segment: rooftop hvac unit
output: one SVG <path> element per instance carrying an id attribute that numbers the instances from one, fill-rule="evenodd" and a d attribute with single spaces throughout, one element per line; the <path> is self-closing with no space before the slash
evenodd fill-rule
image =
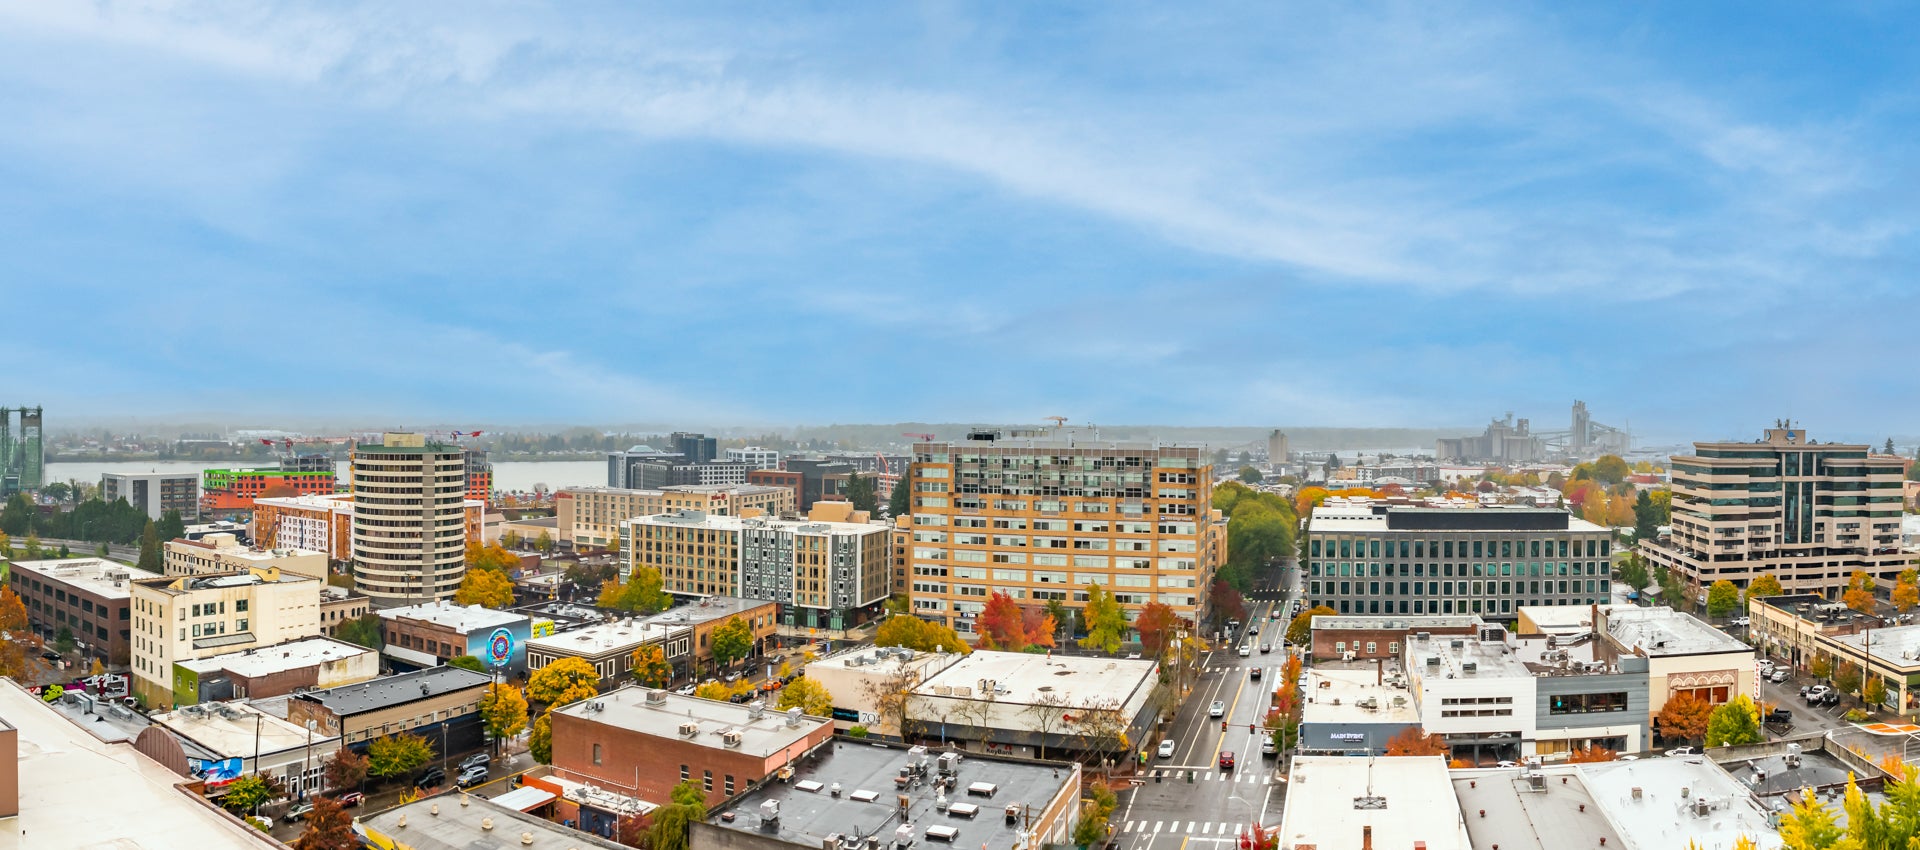
<path id="1" fill-rule="evenodd" d="M 1440 658 L 1437 656 L 1427 656 L 1425 660 L 1426 667 L 1437 667 L 1440 663 Z"/>
<path id="2" fill-rule="evenodd" d="M 764 700 L 756 700 L 748 705 L 749 719 L 760 719 L 764 714 L 765 708 L 765 704 Z"/>
<path id="3" fill-rule="evenodd" d="M 800 723 L 804 711 L 799 707 L 792 707 L 786 711 L 787 725 L 791 727 L 797 727 Z"/>
<path id="4" fill-rule="evenodd" d="M 728 730 L 721 733 L 724 746 L 730 748 L 737 748 L 741 745 L 742 739 L 742 734 L 736 730 Z"/>
<path id="5" fill-rule="evenodd" d="M 679 729 L 679 733 L 681 737 L 690 738 L 695 737 L 698 732 L 698 723 L 688 722 L 680 724 Z"/>
<path id="6" fill-rule="evenodd" d="M 1458 650 L 1464 648 L 1464 640 L 1456 637 L 1449 641 L 1449 645 L 1451 649 Z"/>
<path id="7" fill-rule="evenodd" d="M 1426 643 L 1430 638 L 1430 633 L 1425 631 L 1415 632 L 1415 638 L 1417 642 Z"/>
<path id="8" fill-rule="evenodd" d="M 1477 662 L 1471 661 L 1466 661 L 1461 664 L 1462 673 L 1472 673 L 1477 671 Z"/>
<path id="9" fill-rule="evenodd" d="M 911 823 L 904 823 L 897 827 L 894 836 L 894 844 L 896 848 L 904 848 L 910 846 L 913 842 L 915 830 Z"/>
<path id="10" fill-rule="evenodd" d="M 841 850 L 842 846 L 842 835 L 839 833 L 830 833 L 822 840 L 822 850 Z"/>
<path id="11" fill-rule="evenodd" d="M 666 691 L 661 689 L 652 689 L 647 692 L 646 699 L 646 703 L 655 705 L 665 703 Z"/>
<path id="12" fill-rule="evenodd" d="M 1711 812 L 1711 804 L 1705 798 L 1695 799 L 1692 805 L 1693 814 L 1699 818 L 1704 818 L 1709 816 Z"/>

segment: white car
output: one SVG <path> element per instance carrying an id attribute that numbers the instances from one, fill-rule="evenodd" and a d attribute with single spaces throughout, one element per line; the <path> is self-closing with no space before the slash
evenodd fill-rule
<path id="1" fill-rule="evenodd" d="M 1698 748 L 1687 746 L 1666 750 L 1665 755 L 1669 757 L 1675 757 L 1696 755 L 1700 754 Z"/>
<path id="2" fill-rule="evenodd" d="M 1216 700 L 1211 703 L 1209 710 L 1209 716 L 1213 718 L 1220 718 L 1224 716 L 1226 707 L 1224 701 Z"/>
<path id="3" fill-rule="evenodd" d="M 1251 649 L 1251 645 L 1244 644 L 1239 647 L 1238 653 L 1239 657 L 1250 657 L 1252 651 Z"/>
<path id="4" fill-rule="evenodd" d="M 1173 739 L 1166 739 L 1160 743 L 1157 753 L 1159 758 L 1164 759 L 1170 759 L 1175 755 L 1176 743 Z"/>

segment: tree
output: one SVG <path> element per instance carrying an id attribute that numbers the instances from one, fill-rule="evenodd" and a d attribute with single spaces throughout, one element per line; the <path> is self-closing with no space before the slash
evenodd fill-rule
<path id="1" fill-rule="evenodd" d="M 1335 610 L 1325 605 L 1317 605 L 1302 612 L 1293 618 L 1286 633 L 1286 642 L 1294 644 L 1307 644 L 1311 638 L 1311 621 L 1314 616 L 1338 614 Z"/>
<path id="2" fill-rule="evenodd" d="M 1592 476 L 1595 480 L 1608 485 L 1621 483 L 1630 475 L 1631 469 L 1625 461 L 1616 455 L 1605 455 L 1594 461 Z"/>
<path id="3" fill-rule="evenodd" d="M 1875 580 L 1864 571 L 1856 570 L 1851 576 L 1847 590 L 1842 594 L 1842 600 L 1848 608 L 1863 613 L 1872 613 L 1875 605 L 1874 591 L 1876 587 Z"/>
<path id="4" fill-rule="evenodd" d="M 1784 846 L 1793 850 L 1826 850 L 1846 847 L 1846 829 L 1837 824 L 1834 812 L 1821 802 L 1818 794 L 1801 794 L 1801 800 L 1781 817 L 1780 833 Z M 1859 850 L 1859 844 L 1853 843 L 1850 850 Z"/>
<path id="5" fill-rule="evenodd" d="M 468 541 L 465 551 L 465 562 L 468 570 L 485 570 L 497 572 L 504 575 L 520 568 L 521 562 L 519 557 L 500 544 L 487 545 L 477 541 Z"/>
<path id="6" fill-rule="evenodd" d="M 854 510 L 867 512 L 871 515 L 877 514 L 877 500 L 873 478 L 861 475 L 857 470 L 849 473 L 844 492 Z"/>
<path id="7" fill-rule="evenodd" d="M 0 676 L 21 679 L 29 672 L 29 660 L 27 644 L 32 638 L 28 615 L 24 605 L 16 593 L 9 587 L 0 587 L 0 629 L 8 633 L 11 638 L 0 642 Z"/>
<path id="8" fill-rule="evenodd" d="M 1119 651 L 1127 625 L 1125 613 L 1109 593 L 1097 583 L 1089 583 L 1086 589 L 1089 598 L 1082 612 L 1087 628 L 1087 636 L 1078 642 L 1082 648 L 1100 650 L 1110 654 Z"/>
<path id="9" fill-rule="evenodd" d="M 1586 763 L 1617 761 L 1618 755 L 1615 751 L 1597 746 L 1590 745 L 1587 747 L 1571 751 L 1567 762 L 1572 763 Z"/>
<path id="10" fill-rule="evenodd" d="M 1808 673 L 1814 678 L 1823 680 L 1829 678 L 1833 673 L 1830 657 L 1823 655 L 1815 655 L 1809 664 Z"/>
<path id="11" fill-rule="evenodd" d="M 225 786 L 225 793 L 221 801 L 222 806 L 232 812 L 241 813 L 256 811 L 258 806 L 266 804 L 279 797 L 281 793 L 273 784 L 258 774 L 248 774 L 239 777 Z"/>
<path id="12" fill-rule="evenodd" d="M 711 633 L 713 656 L 717 664 L 725 668 L 746 657 L 753 644 L 752 630 L 747 621 L 735 615 L 713 629 Z"/>
<path id="13" fill-rule="evenodd" d="M 631 667 L 636 683 L 643 687 L 660 688 L 668 684 L 672 676 L 672 668 L 660 646 L 649 644 L 636 648 L 631 655 Z"/>
<path id="14" fill-rule="evenodd" d="M 910 475 L 902 475 L 894 484 L 889 498 L 888 517 L 894 518 L 911 515 L 912 497 L 911 493 L 912 481 Z"/>
<path id="15" fill-rule="evenodd" d="M 1249 465 L 1241 467 L 1238 473 L 1239 480 L 1248 484 L 1257 484 L 1261 482 L 1263 477 L 1261 472 L 1254 466 Z"/>
<path id="16" fill-rule="evenodd" d="M 1159 658 L 1180 627 L 1180 619 L 1170 606 L 1158 601 L 1146 603 L 1136 619 L 1135 624 L 1144 652 L 1151 657 Z"/>
<path id="17" fill-rule="evenodd" d="M 59 653 L 64 654 L 73 652 L 76 646 L 76 638 L 70 627 L 66 625 L 61 625 L 56 633 L 55 648 Z"/>
<path id="18" fill-rule="evenodd" d="M 1740 591 L 1731 581 L 1723 579 L 1715 582 L 1710 586 L 1707 601 L 1707 611 L 1710 618 L 1723 618 L 1731 614 L 1739 607 Z"/>
<path id="19" fill-rule="evenodd" d="M 1621 561 L 1619 569 L 1621 581 L 1634 591 L 1643 591 L 1652 581 L 1644 560 L 1637 552 L 1628 552 Z"/>
<path id="20" fill-rule="evenodd" d="M 688 832 L 691 823 L 704 820 L 706 813 L 705 792 L 690 779 L 676 785 L 670 793 L 671 803 L 652 812 L 652 824 L 647 833 L 647 843 L 651 850 L 688 850 Z"/>
<path id="21" fill-rule="evenodd" d="M 1209 592 L 1210 599 L 1211 617 L 1215 623 L 1221 623 L 1228 619 L 1244 621 L 1248 615 L 1242 594 L 1225 581 L 1215 581 Z"/>
<path id="22" fill-rule="evenodd" d="M 1843 693 L 1854 694 L 1858 692 L 1862 683 L 1862 677 L 1859 667 L 1850 662 L 1843 661 L 1838 664 L 1833 676 L 1834 686 Z"/>
<path id="23" fill-rule="evenodd" d="M 345 747 L 341 747 L 324 764 L 324 778 L 328 788 L 335 791 L 341 791 L 356 788 L 362 784 L 368 775 L 368 760 L 363 756 Z"/>
<path id="24" fill-rule="evenodd" d="M 495 609 L 510 607 L 514 601 L 514 587 L 511 579 L 499 571 L 484 568 L 476 569 L 470 568 L 466 572 L 453 598 L 455 604 L 464 606 L 473 605 Z"/>
<path id="25" fill-rule="evenodd" d="M 555 542 L 552 536 L 549 532 L 543 530 L 540 534 L 535 543 L 536 548 L 546 554 L 551 554 L 554 548 Z"/>
<path id="26" fill-rule="evenodd" d="M 399 732 L 371 740 L 366 751 L 366 771 L 368 775 L 385 779 L 408 775 L 434 758 L 435 752 L 432 743 L 422 736 L 407 732 Z"/>
<path id="27" fill-rule="evenodd" d="M 1887 689 L 1882 678 L 1878 676 L 1871 676 L 1865 678 L 1861 693 L 1862 699 L 1868 706 L 1877 708 L 1885 703 L 1887 696 Z"/>
<path id="28" fill-rule="evenodd" d="M 291 846 L 296 850 L 357 850 L 363 845 L 352 829 L 352 818 L 338 801 L 332 798 L 321 796 L 310 799 L 313 807 L 305 817 L 307 828 Z"/>
<path id="29" fill-rule="evenodd" d="M 357 618 L 341 622 L 335 629 L 335 637 L 340 640 L 375 650 L 383 649 L 384 645 L 381 629 L 381 619 L 377 614 L 369 613 Z"/>
<path id="30" fill-rule="evenodd" d="M 1385 745 L 1385 756 L 1447 756 L 1451 751 L 1439 735 L 1426 735 L 1417 727 L 1408 727 L 1390 738 Z"/>
<path id="31" fill-rule="evenodd" d="M 521 537 L 517 531 L 509 530 L 501 534 L 499 545 L 506 549 L 510 550 L 519 548 L 522 542 Z"/>
<path id="32" fill-rule="evenodd" d="M 1633 505 L 1635 536 L 1635 541 L 1651 541 L 1657 536 L 1658 520 L 1658 512 L 1653 503 L 1650 491 L 1640 490 Z"/>
<path id="33" fill-rule="evenodd" d="M 162 518 L 156 523 L 156 535 L 163 542 L 181 539 L 185 536 L 185 522 L 180 512 L 176 509 L 164 511 Z"/>
<path id="34" fill-rule="evenodd" d="M 482 673 L 488 673 L 485 663 L 479 657 L 469 654 L 463 654 L 452 658 L 447 662 L 448 666 L 456 667 Z"/>
<path id="35" fill-rule="evenodd" d="M 529 754 L 541 764 L 552 764 L 552 744 L 551 709 L 542 714 L 533 724 L 529 736 Z"/>
<path id="36" fill-rule="evenodd" d="M 163 573 L 162 550 L 156 524 L 149 520 L 141 533 L 139 547 L 139 555 L 136 565 L 139 569 L 155 574 Z"/>
<path id="37" fill-rule="evenodd" d="M 1075 634 L 1073 609 L 1069 608 L 1059 599 L 1048 599 L 1043 607 L 1046 612 L 1053 618 L 1059 629 L 1063 629 L 1066 636 L 1070 639 Z"/>
<path id="38" fill-rule="evenodd" d="M 663 590 L 663 579 L 659 570 L 648 566 L 640 565 L 633 568 L 627 582 L 623 584 L 611 579 L 604 581 L 597 604 L 601 607 L 649 614 L 661 612 L 671 605 L 671 597 Z"/>
<path id="39" fill-rule="evenodd" d="M 1910 568 L 1901 572 L 1894 588 L 1890 595 L 1890 601 L 1898 611 L 1903 613 L 1920 603 L 1920 581 L 1916 577 L 1917 570 Z"/>
<path id="40" fill-rule="evenodd" d="M 1673 695 L 1666 702 L 1656 719 L 1656 726 L 1661 736 L 1671 740 L 1693 741 L 1701 739 L 1707 734 L 1708 720 L 1713 709 L 1710 705 L 1688 693 L 1682 692 Z"/>
<path id="41" fill-rule="evenodd" d="M 1663 603 L 1670 607 L 1678 609 L 1685 607 L 1687 602 L 1685 587 L 1681 578 L 1669 568 L 1663 566 L 1658 571 L 1657 577 L 1660 588 L 1660 595 Z"/>
<path id="42" fill-rule="evenodd" d="M 970 648 L 951 626 L 937 624 L 911 616 L 896 615 L 887 618 L 875 629 L 874 646 L 897 646 L 922 651 L 941 651 L 965 655 L 970 652 Z"/>
<path id="43" fill-rule="evenodd" d="M 1020 607 L 1010 596 L 1002 592 L 993 592 L 978 619 L 977 628 L 983 648 L 1011 652 L 1022 652 L 1031 642 L 1027 630 L 1027 624 Z"/>
<path id="44" fill-rule="evenodd" d="M 1711 710 L 1709 715 L 1704 744 L 1709 747 L 1730 746 L 1753 743 L 1764 740 L 1758 709 L 1749 696 L 1742 694 Z"/>
<path id="45" fill-rule="evenodd" d="M 796 707 L 801 708 L 804 714 L 816 717 L 831 717 L 833 706 L 832 697 L 825 687 L 813 678 L 803 677 L 793 681 L 780 690 L 776 704 L 776 708 L 783 711 Z"/>
<path id="46" fill-rule="evenodd" d="M 479 705 L 479 713 L 491 739 L 497 741 L 513 737 L 526 728 L 528 719 L 528 704 L 516 687 L 503 683 L 492 683 L 483 691 Z"/>
<path id="47" fill-rule="evenodd" d="M 1745 600 L 1749 605 L 1753 599 L 1785 595 L 1785 591 L 1777 577 L 1770 573 L 1766 573 L 1751 581 L 1745 593 Z"/>
<path id="48" fill-rule="evenodd" d="M 599 695 L 599 675 L 592 665 L 577 656 L 555 660 L 530 675 L 525 693 L 529 699 L 549 707 L 555 707 Z"/>

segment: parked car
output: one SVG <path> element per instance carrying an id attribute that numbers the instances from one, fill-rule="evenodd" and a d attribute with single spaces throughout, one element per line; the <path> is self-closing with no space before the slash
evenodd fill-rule
<path id="1" fill-rule="evenodd" d="M 303 819 L 306 815 L 312 811 L 314 807 L 312 803 L 308 802 L 302 802 L 290 808 L 283 816 L 283 819 L 289 823 L 297 822 Z"/>
<path id="2" fill-rule="evenodd" d="M 1791 724 L 1793 719 L 1791 710 L 1783 708 L 1775 708 L 1767 714 L 1765 722 L 1771 724 Z"/>
<path id="3" fill-rule="evenodd" d="M 1770 681 L 1776 684 L 1784 683 L 1789 677 L 1789 671 L 1785 668 L 1774 669 L 1769 677 Z"/>
<path id="4" fill-rule="evenodd" d="M 1164 759 L 1169 759 L 1174 756 L 1177 742 L 1172 739 L 1166 739 L 1160 743 L 1157 753 L 1159 758 Z"/>
<path id="5" fill-rule="evenodd" d="M 1826 685 L 1814 685 L 1804 691 L 1803 697 L 1810 704 L 1817 704 L 1829 694 L 1832 693 L 1832 689 Z"/>
<path id="6" fill-rule="evenodd" d="M 363 792 L 356 791 L 339 794 L 336 800 L 342 807 L 354 807 L 364 803 L 366 796 Z"/>
<path id="7" fill-rule="evenodd" d="M 469 755 L 460 762 L 458 766 L 459 770 L 463 772 L 469 769 L 476 767 L 487 768 L 491 762 L 491 758 L 490 754 L 482 752 Z"/>
<path id="8" fill-rule="evenodd" d="M 1744 627 L 1750 625 L 1750 618 L 1746 617 L 1737 617 L 1730 621 L 1731 625 L 1740 626 Z"/>
<path id="9" fill-rule="evenodd" d="M 1232 770 L 1235 765 L 1235 754 L 1231 751 L 1226 751 L 1222 750 L 1219 755 L 1219 767 L 1223 770 Z"/>
<path id="10" fill-rule="evenodd" d="M 1836 705 L 1841 701 L 1841 696 L 1840 692 L 1833 690 L 1829 690 L 1819 699 L 1819 704 L 1825 706 L 1831 706 Z"/>
<path id="11" fill-rule="evenodd" d="M 1220 718 L 1224 716 L 1226 707 L 1224 701 L 1216 700 L 1211 703 L 1209 710 L 1209 716 L 1213 718 Z"/>
<path id="12" fill-rule="evenodd" d="M 436 766 L 428 769 L 417 780 L 416 785 L 423 788 L 436 786 L 445 783 L 446 775 L 442 769 Z"/>
<path id="13" fill-rule="evenodd" d="M 1262 737 L 1261 750 L 1263 756 L 1273 756 L 1277 755 L 1277 749 L 1274 742 L 1273 736 L 1270 734 Z"/>
<path id="14" fill-rule="evenodd" d="M 1683 746 L 1667 750 L 1665 755 L 1669 757 L 1674 757 L 1696 755 L 1700 754 L 1699 749 L 1691 746 Z"/>
<path id="15" fill-rule="evenodd" d="M 482 765 L 464 769 L 457 778 L 457 785 L 463 789 L 475 785 L 484 784 L 488 779 L 488 770 L 486 766 Z"/>

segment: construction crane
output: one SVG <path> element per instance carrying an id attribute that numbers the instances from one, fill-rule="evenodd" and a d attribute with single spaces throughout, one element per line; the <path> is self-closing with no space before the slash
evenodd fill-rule
<path id="1" fill-rule="evenodd" d="M 924 433 L 902 432 L 900 436 L 914 438 L 918 441 L 925 442 L 929 442 L 935 439 L 937 435 L 930 433 Z"/>
<path id="2" fill-rule="evenodd" d="M 1048 416 L 1041 418 L 1053 422 L 1056 434 L 1063 428 L 1069 418 L 1062 416 Z"/>

